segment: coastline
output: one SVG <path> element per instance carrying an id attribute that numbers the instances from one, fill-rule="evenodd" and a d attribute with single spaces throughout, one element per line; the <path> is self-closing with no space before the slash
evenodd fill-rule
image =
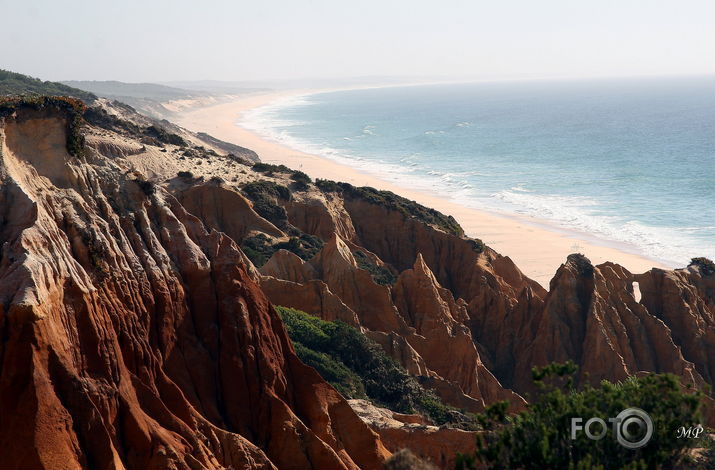
<path id="1" fill-rule="evenodd" d="M 309 94 L 336 91 L 332 89 L 290 90 L 237 97 L 232 101 L 208 106 L 184 107 L 173 120 L 181 126 L 193 131 L 206 132 L 220 139 L 255 150 L 263 162 L 281 164 L 305 172 L 313 178 L 320 178 L 346 182 L 360 186 L 368 186 L 391 191 L 452 216 L 460 223 L 468 236 L 479 238 L 502 255 L 509 256 L 524 273 L 548 289 L 550 280 L 569 254 L 576 252 L 584 253 L 595 265 L 610 260 L 635 273 L 643 272 L 653 267 L 669 268 L 662 262 L 638 254 L 634 248 L 601 239 L 591 234 L 554 226 L 547 221 L 530 217 L 499 213 L 462 206 L 442 196 L 422 190 L 416 190 L 386 181 L 368 173 L 323 157 L 302 152 L 268 140 L 254 132 L 238 125 L 239 118 L 250 110 L 273 103 L 278 100 Z"/>

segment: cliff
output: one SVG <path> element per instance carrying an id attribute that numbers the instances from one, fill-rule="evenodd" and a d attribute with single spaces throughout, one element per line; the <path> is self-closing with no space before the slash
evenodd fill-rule
<path id="1" fill-rule="evenodd" d="M 48 103 L 38 107 L 18 105 L 0 121 L 0 246 L 0 333 L 3 339 L 0 349 L 0 467 L 4 469 L 40 469 L 114 468 L 118 469 L 323 468 L 345 469 L 378 468 L 388 454 L 377 436 L 356 415 L 344 399 L 312 370 L 297 359 L 279 318 L 251 276 L 245 258 L 229 236 L 209 229 L 166 191 L 142 178 L 118 159 L 111 160 L 88 147 L 75 156 L 67 152 L 67 132 L 73 128 L 66 111 Z"/>
<path id="2" fill-rule="evenodd" d="M 286 167 L 251 162 L 222 144 L 175 127 L 160 128 L 126 108 L 101 101 L 87 112 L 47 101 L 33 106 L 5 106 L 0 124 L 0 402 L 0 468 L 42 468 L 206 468 L 378 468 L 390 452 L 409 445 L 419 455 L 443 466 L 451 463 L 450 454 L 470 449 L 472 435 L 423 425 L 384 427 L 368 416 L 359 417 L 347 401 L 310 368 L 300 362 L 271 303 L 300 309 L 326 320 L 340 320 L 358 328 L 443 401 L 459 409 L 475 412 L 498 400 L 510 401 L 512 411 L 521 409 L 532 392 L 531 367 L 571 359 L 580 366 L 579 381 L 618 380 L 643 372 L 671 372 L 700 389 L 715 381 L 715 273 L 704 265 L 634 274 L 611 262 L 594 266 L 582 255 L 570 255 L 554 276 L 548 291 L 524 275 L 509 258 L 464 235 L 454 219 L 390 193 L 323 181 L 314 182 Z M 76 120 L 82 112 L 89 123 Z"/>

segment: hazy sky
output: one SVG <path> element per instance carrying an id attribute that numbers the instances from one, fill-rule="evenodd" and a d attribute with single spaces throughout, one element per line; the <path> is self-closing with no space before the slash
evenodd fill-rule
<path id="1" fill-rule="evenodd" d="M 0 48 L 0 67 L 48 79 L 75 79 L 141 81 L 196 80 L 208 79 L 237 80 L 347 77 L 373 75 L 434 76 L 452 79 L 509 78 L 562 76 L 608 76 L 654 74 L 715 74 L 715 1 L 602 0 L 378 1 L 369 0 L 335 1 L 295 0 L 289 1 L 169 0 L 0 0 L 3 42 Z"/>

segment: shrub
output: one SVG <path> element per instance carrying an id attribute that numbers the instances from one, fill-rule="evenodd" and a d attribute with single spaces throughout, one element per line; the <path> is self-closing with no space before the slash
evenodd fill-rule
<path id="1" fill-rule="evenodd" d="M 277 307 L 300 358 L 320 372 L 326 370 L 324 378 L 347 398 L 367 398 L 378 405 L 402 413 L 421 412 L 437 424 L 449 423 L 453 414 L 458 414 L 460 427 L 473 428 L 477 423 L 467 416 L 444 404 L 430 391 L 423 388 L 417 380 L 385 353 L 381 347 L 355 328 L 339 321 L 328 322 L 294 309 Z M 343 367 L 353 373 L 348 375 Z"/>
<path id="2" fill-rule="evenodd" d="M 291 176 L 292 181 L 307 183 L 305 184 L 312 183 L 312 179 L 305 173 L 301 171 L 294 171 Z"/>
<path id="3" fill-rule="evenodd" d="M 282 249 L 292 252 L 304 260 L 309 260 L 323 247 L 323 241 L 312 235 L 298 232 L 298 236 L 293 236 L 287 241 L 272 244 L 270 239 L 262 233 L 255 236 L 246 238 L 241 245 L 242 249 L 255 266 L 260 267 L 264 265 L 277 250 Z"/>
<path id="4" fill-rule="evenodd" d="M 467 240 L 471 247 L 473 251 L 474 251 L 478 253 L 483 253 L 485 249 L 485 245 L 481 239 L 475 239 L 469 238 Z"/>
<path id="5" fill-rule="evenodd" d="M 339 183 L 330 180 L 320 179 L 316 179 L 315 185 L 324 192 L 340 192 L 341 190 Z"/>
<path id="6" fill-rule="evenodd" d="M 144 129 L 144 134 L 149 137 L 157 140 L 162 143 L 167 144 L 175 145 L 181 147 L 185 147 L 189 144 L 179 135 L 167 132 L 165 129 L 152 125 Z"/>
<path id="7" fill-rule="evenodd" d="M 256 162 L 258 163 L 253 164 L 252 169 L 257 172 L 266 173 L 270 173 L 274 172 L 279 173 L 291 173 L 294 171 L 282 164 L 278 165 L 265 163 L 261 162 Z"/>
<path id="8" fill-rule="evenodd" d="M 303 191 L 305 191 L 309 189 L 309 185 L 307 183 L 300 181 L 296 181 L 291 184 L 291 189 L 298 192 Z"/>
<path id="9" fill-rule="evenodd" d="M 87 108 L 83 102 L 77 99 L 60 96 L 45 96 L 31 97 L 24 96 L 16 97 L 0 98 L 0 118 L 8 116 L 19 110 L 28 109 L 39 111 L 46 109 L 53 109 L 65 114 L 68 121 L 68 127 L 66 145 L 67 152 L 71 155 L 78 157 L 83 156 L 85 140 L 82 132 L 83 116 Z"/>
<path id="10" fill-rule="evenodd" d="M 702 395 L 698 392 L 686 392 L 676 376 L 668 374 L 652 374 L 642 377 L 632 377 L 618 384 L 604 381 L 597 387 L 586 384 L 580 390 L 573 387 L 577 367 L 571 362 L 534 370 L 534 379 L 540 391 L 527 410 L 513 417 L 507 417 L 503 403 L 489 409 L 479 418 L 488 431 L 478 438 L 478 450 L 474 456 L 460 456 L 458 468 L 475 468 L 478 460 L 491 469 L 511 468 L 530 469 L 555 468 L 586 469 L 612 469 L 679 468 L 688 458 L 690 448 L 701 444 L 692 439 L 677 439 L 675 433 L 682 426 L 694 426 L 701 422 L 698 411 Z M 571 438 L 571 417 L 581 417 L 584 422 L 591 417 L 599 417 L 605 421 L 629 407 L 637 407 L 647 411 L 653 422 L 653 436 L 643 448 L 629 450 L 614 440 L 610 424 L 606 436 L 600 440 L 590 440 L 580 431 L 575 440 Z"/>
<path id="11" fill-rule="evenodd" d="M 270 239 L 265 235 L 259 232 L 259 234 L 251 237 L 247 237 L 241 244 L 241 249 L 256 267 L 261 267 L 266 263 L 274 251 L 271 246 Z"/>
<path id="12" fill-rule="evenodd" d="M 701 271 L 703 275 L 708 276 L 715 274 L 715 263 L 711 260 L 707 258 L 703 257 L 698 257 L 696 258 L 692 258 L 689 266 L 694 266 L 698 267 Z"/>
<path id="13" fill-rule="evenodd" d="M 194 177 L 193 173 L 189 171 L 179 171 L 177 174 L 178 177 L 185 179 L 193 179 Z"/>
<path id="14" fill-rule="evenodd" d="M 267 180 L 261 180 L 248 183 L 241 189 L 253 200 L 264 198 L 279 198 L 288 201 L 291 199 L 291 194 L 289 188 L 286 187 Z"/>
<path id="15" fill-rule="evenodd" d="M 305 173 L 301 171 L 296 171 L 292 173 L 291 178 L 294 182 L 291 186 L 298 191 L 304 191 L 309 189 L 309 184 L 312 183 L 312 179 Z"/>
<path id="16" fill-rule="evenodd" d="M 157 189 L 155 182 L 149 181 L 142 179 L 136 179 L 135 181 L 136 183 L 145 195 L 150 196 L 155 194 Z"/>
<path id="17" fill-rule="evenodd" d="M 287 227 L 288 223 L 287 213 L 283 207 L 277 204 L 279 199 L 287 201 L 292 197 L 289 188 L 266 180 L 251 182 L 243 186 L 242 190 L 254 203 L 254 210 L 264 218 L 270 221 L 275 225 L 281 228 Z"/>
<path id="18" fill-rule="evenodd" d="M 98 107 L 92 107 L 85 110 L 84 117 L 88 123 L 98 127 L 116 132 L 126 132 L 135 136 L 141 134 L 141 129 L 134 123 L 119 118 L 109 113 L 105 109 Z"/>
<path id="19" fill-rule="evenodd" d="M 314 368 L 320 374 L 322 378 L 333 386 L 339 393 L 345 397 L 358 398 L 367 398 L 365 394 L 364 386 L 360 377 L 341 362 L 337 361 L 327 354 L 315 351 L 306 347 L 299 342 L 295 342 L 294 346 L 297 354 L 304 363 Z"/>
<path id="20" fill-rule="evenodd" d="M 225 156 L 229 159 L 237 163 L 244 165 L 253 165 L 251 164 L 253 163 L 246 159 L 232 153 L 229 153 Z"/>
<path id="21" fill-rule="evenodd" d="M 580 274 L 585 277 L 592 277 L 594 272 L 594 268 L 591 262 L 585 255 L 578 253 L 574 254 L 567 255 L 567 263 L 573 264 L 577 269 Z"/>
<path id="22" fill-rule="evenodd" d="M 386 460 L 384 466 L 385 470 L 437 470 L 437 468 L 431 464 L 420 459 L 416 456 L 408 449 L 401 449 L 393 454 L 390 458 Z"/>
<path id="23" fill-rule="evenodd" d="M 357 250 L 353 253 L 359 268 L 369 272 L 376 283 L 380 285 L 393 285 L 396 281 L 396 277 L 390 270 L 385 267 L 379 266 L 373 263 L 365 253 L 359 250 Z"/>

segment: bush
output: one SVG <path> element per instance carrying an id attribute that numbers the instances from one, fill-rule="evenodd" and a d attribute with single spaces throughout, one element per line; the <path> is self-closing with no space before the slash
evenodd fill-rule
<path id="1" fill-rule="evenodd" d="M 611 469 L 680 468 L 688 458 L 690 448 L 702 444 L 693 439 L 677 439 L 675 433 L 682 426 L 688 427 L 702 423 L 698 411 L 702 395 L 698 392 L 686 392 L 676 376 L 668 374 L 652 374 L 642 377 L 633 377 L 618 383 L 603 381 L 598 388 L 587 384 L 578 390 L 573 387 L 577 367 L 571 362 L 534 370 L 534 379 L 540 391 L 527 410 L 513 417 L 507 417 L 503 403 L 491 408 L 479 418 L 488 431 L 478 438 L 478 450 L 474 456 L 460 456 L 458 468 L 475 468 L 478 460 L 493 469 L 511 468 L 528 469 L 557 468 L 582 469 Z M 629 450 L 615 441 L 610 424 L 606 436 L 600 440 L 589 440 L 582 430 L 575 440 L 571 439 L 571 419 L 578 416 L 585 421 L 592 417 L 599 417 L 605 421 L 629 407 L 637 407 L 647 411 L 653 422 L 653 436 L 643 448 Z"/>
<path id="2" fill-rule="evenodd" d="M 291 178 L 294 182 L 291 186 L 297 191 L 305 191 L 309 189 L 309 184 L 312 183 L 312 179 L 305 173 L 301 171 L 296 171 L 292 173 Z"/>
<path id="3" fill-rule="evenodd" d="M 193 173 L 189 171 L 179 171 L 177 174 L 178 177 L 185 179 L 193 179 L 194 177 Z"/>
<path id="4" fill-rule="evenodd" d="M 145 195 L 150 196 L 155 194 L 157 189 L 155 182 L 149 181 L 142 179 L 136 179 L 135 181 L 136 183 Z"/>
<path id="5" fill-rule="evenodd" d="M 387 268 L 374 264 L 364 252 L 358 250 L 353 253 L 359 268 L 369 272 L 376 283 L 380 285 L 393 285 L 396 281 L 396 276 Z"/>
<path id="6" fill-rule="evenodd" d="M 292 173 L 291 178 L 293 181 L 300 182 L 307 184 L 312 183 L 312 179 L 305 173 L 301 171 L 296 171 Z"/>
<path id="7" fill-rule="evenodd" d="M 65 114 L 68 120 L 68 128 L 66 144 L 67 152 L 71 155 L 78 157 L 83 156 L 85 140 L 82 132 L 83 116 L 87 108 L 83 102 L 77 99 L 60 96 L 46 96 L 30 97 L 24 96 L 18 97 L 0 98 L 0 118 L 11 115 L 19 110 L 28 109 L 39 111 L 46 109 L 53 109 Z"/>
<path id="8" fill-rule="evenodd" d="M 304 260 L 309 260 L 323 247 L 323 241 L 312 235 L 298 232 L 298 236 L 291 237 L 288 241 L 272 244 L 270 239 L 265 234 L 259 234 L 255 236 L 246 238 L 241 244 L 241 248 L 256 267 L 260 267 L 264 265 L 277 250 L 282 249 L 292 252 Z"/>
<path id="9" fill-rule="evenodd" d="M 408 449 L 401 449 L 393 454 L 390 458 L 385 461 L 385 470 L 437 470 L 437 468 L 431 464 L 420 459 L 416 456 Z"/>
<path id="10" fill-rule="evenodd" d="M 185 147 L 189 144 L 179 135 L 167 132 L 165 129 L 152 125 L 144 129 L 144 134 L 149 137 L 157 140 L 162 143 L 167 144 L 175 145 L 181 147 Z"/>
<path id="11" fill-rule="evenodd" d="M 589 259 L 585 255 L 578 253 L 567 255 L 567 263 L 573 264 L 581 275 L 588 278 L 593 277 L 594 269 L 593 265 Z"/>
<path id="12" fill-rule="evenodd" d="M 301 181 L 296 181 L 291 184 L 291 189 L 292 189 L 297 192 L 305 191 L 309 189 L 310 186 L 306 183 Z"/>
<path id="13" fill-rule="evenodd" d="M 314 368 L 320 374 L 322 378 L 333 386 L 339 393 L 345 397 L 358 398 L 367 398 L 365 394 L 364 386 L 360 377 L 341 362 L 337 361 L 330 356 L 324 353 L 315 351 L 306 347 L 299 342 L 295 342 L 294 346 L 297 354 L 304 363 Z"/>
<path id="14" fill-rule="evenodd" d="M 478 253 L 483 253 L 485 249 L 485 245 L 481 239 L 474 239 L 470 238 L 466 240 L 470 245 L 473 251 L 477 252 Z"/>
<path id="15" fill-rule="evenodd" d="M 135 136 L 140 135 L 141 131 L 140 127 L 129 121 L 121 119 L 109 113 L 105 109 L 98 107 L 92 107 L 85 110 L 84 117 L 88 123 L 98 127 L 116 132 L 125 132 Z"/>
<path id="16" fill-rule="evenodd" d="M 300 358 L 320 372 L 322 377 L 348 398 L 367 398 L 377 405 L 402 413 L 420 412 L 437 424 L 449 423 L 453 414 L 458 415 L 461 427 L 472 428 L 476 425 L 476 421 L 444 404 L 430 391 L 423 388 L 416 379 L 386 354 L 381 347 L 358 330 L 340 321 L 328 322 L 294 309 L 277 307 Z"/>
<path id="17" fill-rule="evenodd" d="M 696 258 L 692 258 L 689 266 L 694 266 L 698 267 L 701 271 L 703 275 L 708 276 L 715 274 L 715 263 L 711 260 L 707 258 L 703 257 L 698 257 Z"/>
<path id="18" fill-rule="evenodd" d="M 315 185 L 324 192 L 340 192 L 341 190 L 339 183 L 330 180 L 320 179 L 316 179 Z"/>
<path id="19" fill-rule="evenodd" d="M 243 186 L 242 191 L 254 202 L 254 210 L 261 216 L 280 228 L 286 228 L 288 224 L 287 214 L 284 208 L 277 203 L 279 199 L 287 201 L 291 200 L 291 193 L 289 188 L 266 180 L 249 183 Z"/>
<path id="20" fill-rule="evenodd" d="M 291 173 L 294 171 L 282 164 L 278 165 L 271 164 L 260 162 L 253 164 L 252 169 L 257 172 L 266 173 L 271 173 L 275 172 L 280 173 Z"/>

